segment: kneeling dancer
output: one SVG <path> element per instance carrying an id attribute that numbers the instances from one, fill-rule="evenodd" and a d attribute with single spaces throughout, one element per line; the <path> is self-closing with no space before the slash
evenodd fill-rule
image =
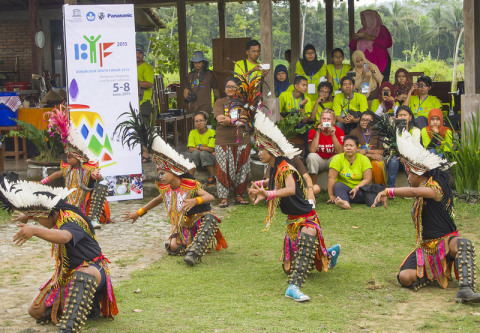
<path id="1" fill-rule="evenodd" d="M 218 252 L 222 247 L 227 249 L 227 244 L 218 227 L 220 219 L 211 213 L 210 202 L 215 199 L 212 195 L 202 189 L 201 185 L 188 171 L 196 166 L 177 152 L 152 130 L 146 130 L 153 139 L 142 140 L 140 135 L 132 139 L 137 143 L 143 142 L 143 144 L 150 152 L 156 165 L 160 181 L 157 185 L 160 195 L 153 199 L 137 211 L 126 212 L 122 215 L 124 221 L 131 220 L 133 224 L 139 217 L 144 215 L 150 210 L 163 202 L 171 223 L 171 234 L 169 241 L 165 244 L 167 252 L 172 255 L 184 255 L 184 260 L 189 266 L 194 266 L 196 262 L 201 260 L 207 250 L 214 246 Z M 137 133 L 136 128 L 126 124 L 122 129 L 122 133 Z M 130 118 L 139 118 L 133 110 Z"/>
<path id="2" fill-rule="evenodd" d="M 40 289 L 38 296 L 34 299 L 28 310 L 29 314 L 40 323 L 52 322 L 59 325 L 60 332 L 78 332 L 88 319 L 96 319 L 101 314 L 106 317 L 113 318 L 118 312 L 109 273 L 107 262 L 97 241 L 91 221 L 76 207 L 65 202 L 65 198 L 73 191 L 65 188 L 55 188 L 31 182 L 19 181 L 11 182 L 2 175 L 0 179 L 0 197 L 2 209 L 11 212 L 15 210 L 21 213 L 15 220 L 19 222 L 20 230 L 14 235 L 13 240 L 16 244 L 21 245 L 34 236 L 52 243 L 52 252 L 56 261 L 54 275 Z M 31 219 L 35 220 L 45 228 L 24 224 Z"/>
<path id="3" fill-rule="evenodd" d="M 476 265 L 474 261 L 474 246 L 470 240 L 460 236 L 454 221 L 453 193 L 449 185 L 448 175 L 443 171 L 452 164 L 438 156 L 429 152 L 405 130 L 401 135 L 397 134 L 396 140 L 401 161 L 405 167 L 411 187 L 389 188 L 378 194 L 372 208 L 381 200 L 387 208 L 387 197 L 392 198 L 396 196 L 415 198 L 412 210 L 412 216 L 416 232 L 416 243 L 415 248 L 402 262 L 397 279 L 402 286 L 417 290 L 428 284 L 437 283 L 442 287 L 446 289 L 453 266 L 455 275 L 459 282 L 459 290 L 456 295 L 455 302 L 480 302 L 480 293 L 475 293 L 475 275 Z"/>
<path id="4" fill-rule="evenodd" d="M 262 112 L 258 112 L 255 118 L 255 138 L 256 144 L 259 149 L 259 157 L 261 162 L 268 163 L 271 167 L 269 178 L 262 181 L 253 182 L 249 192 L 251 200 L 256 204 L 260 201 L 266 199 L 268 203 L 268 212 L 265 231 L 269 229 L 270 225 L 274 218 L 276 206 L 279 205 L 282 212 L 288 216 L 286 222 L 287 226 L 283 249 L 283 268 L 288 277 L 289 286 L 284 295 L 299 302 L 309 301 L 309 297 L 301 292 L 300 288 L 308 272 L 315 268 L 319 271 L 327 271 L 335 266 L 340 250 L 340 245 L 335 245 L 327 251 L 324 241 L 319 220 L 312 203 L 307 200 L 305 190 L 300 175 L 293 166 L 290 159 L 299 154 L 299 150 L 294 148 L 286 139 L 280 131 Z"/>

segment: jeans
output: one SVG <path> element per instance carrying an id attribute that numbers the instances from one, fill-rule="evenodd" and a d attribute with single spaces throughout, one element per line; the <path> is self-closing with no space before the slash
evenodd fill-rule
<path id="1" fill-rule="evenodd" d="M 395 183 L 397 176 L 399 170 L 401 169 L 405 170 L 399 159 L 397 156 L 392 156 L 388 159 L 387 164 L 387 187 L 392 188 L 390 187 L 395 187 Z"/>
<path id="2" fill-rule="evenodd" d="M 357 191 L 357 193 L 354 198 L 350 198 L 350 194 L 349 192 L 353 189 L 341 182 L 336 182 L 334 185 L 333 191 L 335 197 L 339 197 L 341 199 L 350 203 L 365 203 L 365 199 L 362 191 Z"/>

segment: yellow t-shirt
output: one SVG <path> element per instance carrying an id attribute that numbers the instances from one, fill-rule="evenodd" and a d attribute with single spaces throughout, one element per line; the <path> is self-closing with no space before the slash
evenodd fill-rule
<path id="1" fill-rule="evenodd" d="M 259 62 L 258 62 L 255 64 L 251 63 L 246 59 L 244 60 L 240 60 L 234 63 L 234 72 L 240 75 L 242 75 L 251 70 L 259 64 L 261 63 Z M 263 73 L 260 71 L 254 71 L 250 76 L 260 75 Z M 245 67 L 245 62 L 247 66 L 247 68 L 245 68 Z"/>
<path id="2" fill-rule="evenodd" d="M 199 133 L 197 129 L 193 129 L 189 134 L 187 147 L 195 147 L 200 144 L 203 146 L 212 147 L 210 148 L 215 148 L 215 131 L 212 129 L 207 129 L 207 131 L 202 135 Z"/>
<path id="3" fill-rule="evenodd" d="M 379 99 L 373 99 L 370 107 L 370 111 L 379 115 L 380 115 L 380 112 L 378 114 L 377 111 L 380 105 L 380 103 Z M 394 113 L 394 112 L 398 106 L 400 106 L 399 102 L 397 100 L 396 104 L 397 105 L 390 109 L 389 109 L 387 113 Z M 382 112 L 381 114 L 383 114 L 383 110 L 382 108 Z"/>
<path id="4" fill-rule="evenodd" d="M 359 184 L 363 179 L 363 172 L 368 169 L 372 169 L 371 163 L 368 157 L 359 153 L 357 153 L 355 160 L 351 165 L 345 156 L 345 152 L 334 156 L 330 163 L 329 168 L 336 170 L 338 173 L 336 180 L 336 182 L 341 182 L 347 185 L 348 187 L 353 188 Z"/>
<path id="5" fill-rule="evenodd" d="M 321 104 L 320 106 L 320 102 L 318 105 L 317 112 L 315 116 L 316 116 L 316 125 L 318 125 L 320 121 L 320 117 L 323 110 L 324 109 L 326 108 L 333 109 L 333 101 L 331 102 L 326 102 Z M 323 106 L 323 108 L 322 109 L 322 104 Z"/>
<path id="6" fill-rule="evenodd" d="M 297 61 L 295 72 L 296 75 L 304 76 L 307 80 L 309 85 L 310 84 L 314 84 L 315 86 L 315 93 L 313 94 L 308 94 L 306 95 L 314 104 L 318 97 L 317 90 L 320 82 L 326 81 L 326 68 L 325 64 L 321 67 L 319 71 L 312 76 L 306 75 L 302 66 L 301 65 L 300 61 Z"/>
<path id="7" fill-rule="evenodd" d="M 359 93 L 355 92 L 353 97 L 348 103 L 348 100 L 344 98 L 344 93 L 337 94 L 334 98 L 333 105 L 333 109 L 335 112 L 336 116 L 342 116 L 342 111 L 348 111 L 346 110 L 364 112 L 368 110 L 368 104 L 367 99 L 364 94 Z"/>
<path id="8" fill-rule="evenodd" d="M 146 62 L 144 62 L 138 66 L 137 67 L 137 73 L 138 81 L 145 81 L 153 84 L 154 80 L 154 70 L 152 66 Z M 141 106 L 145 101 L 151 100 L 152 94 L 152 88 L 148 88 L 148 89 L 141 88 L 143 91 L 143 95 L 142 100 L 138 102 Z"/>
<path id="9" fill-rule="evenodd" d="M 451 130 L 447 130 L 445 136 L 445 137 L 441 142 L 440 146 L 435 149 L 439 152 L 450 152 L 453 145 L 453 137 L 452 132 Z M 432 140 L 429 135 L 427 131 L 427 130 L 426 126 L 425 128 L 421 129 L 421 134 L 422 142 L 424 147 L 427 148 L 431 141 Z"/>
<path id="10" fill-rule="evenodd" d="M 408 105 L 412 111 L 415 117 L 422 116 L 429 118 L 428 117 L 429 111 L 434 108 L 440 109 L 441 110 L 442 109 L 442 105 L 440 101 L 437 97 L 429 95 L 428 94 L 427 98 L 420 102 L 419 97 L 420 96 L 413 95 L 415 96 L 411 96 L 409 101 L 409 105 Z"/>
<path id="11" fill-rule="evenodd" d="M 307 102 L 304 106 L 304 110 L 300 110 L 299 106 L 301 101 L 302 101 L 302 97 L 294 98 L 294 91 L 286 91 L 281 93 L 279 97 L 279 106 L 280 114 L 284 117 L 291 113 L 298 113 L 303 111 L 306 116 L 310 115 L 313 109 L 314 104 L 307 97 Z"/>
<path id="12" fill-rule="evenodd" d="M 328 64 L 326 68 L 327 72 L 329 73 L 332 78 L 332 82 L 333 88 L 332 95 L 335 91 L 340 90 L 341 90 L 341 87 L 340 82 L 342 77 L 346 76 L 346 74 L 350 69 L 350 65 L 342 64 L 342 69 L 338 70 L 335 69 L 334 64 Z"/>

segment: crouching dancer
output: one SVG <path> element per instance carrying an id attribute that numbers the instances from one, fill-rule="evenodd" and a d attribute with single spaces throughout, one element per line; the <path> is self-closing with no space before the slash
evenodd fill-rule
<path id="1" fill-rule="evenodd" d="M 398 135 L 396 140 L 400 158 L 405 167 L 411 187 L 389 188 L 378 194 L 372 208 L 381 200 L 387 208 L 387 197 L 392 198 L 396 196 L 415 198 L 412 211 L 412 216 L 416 233 L 416 243 L 415 248 L 402 262 L 397 279 L 402 286 L 416 290 L 428 284 L 437 284 L 446 289 L 453 266 L 455 275 L 459 282 L 459 290 L 456 295 L 455 302 L 480 302 L 480 293 L 475 292 L 475 279 L 476 269 L 474 247 L 471 241 L 460 236 L 454 221 L 453 196 L 448 180 L 448 176 L 443 170 L 450 166 L 448 162 L 437 155 L 429 152 L 406 131 Z"/>
<path id="2" fill-rule="evenodd" d="M 12 182 L 0 175 L 0 192 L 1 208 L 10 212 L 15 211 L 22 213 L 14 220 L 20 222 L 17 226 L 21 229 L 14 235 L 13 240 L 17 245 L 21 245 L 34 236 L 52 243 L 52 252 L 55 259 L 55 270 L 53 276 L 41 287 L 38 295 L 34 299 L 28 310 L 29 314 L 40 323 L 52 322 L 59 325 L 60 332 L 77 332 L 81 329 L 87 319 L 95 319 L 101 315 L 113 318 L 118 312 L 111 282 L 107 262 L 96 239 L 93 227 L 89 219 L 76 207 L 66 203 L 65 199 L 72 190 L 64 188 L 55 188 L 31 182 L 17 181 Z M 35 220 L 45 228 L 25 224 L 30 219 Z"/>
<path id="3" fill-rule="evenodd" d="M 340 250 L 340 245 L 336 245 L 327 250 L 323 238 L 320 223 L 312 203 L 307 200 L 305 191 L 299 174 L 289 159 L 300 153 L 286 139 L 277 127 L 262 113 L 258 112 L 255 118 L 255 139 L 259 152 L 260 161 L 272 166 L 268 180 L 253 182 L 249 192 L 251 200 L 256 204 L 262 200 L 266 199 L 268 203 L 268 212 L 265 231 L 269 229 L 274 217 L 276 206 L 279 205 L 282 213 L 287 214 L 287 224 L 283 250 L 283 267 L 285 272 L 289 277 L 288 281 L 289 285 L 285 296 L 300 302 L 308 301 L 309 297 L 301 292 L 300 288 L 308 272 L 315 268 L 319 271 L 327 271 L 335 266 Z"/>

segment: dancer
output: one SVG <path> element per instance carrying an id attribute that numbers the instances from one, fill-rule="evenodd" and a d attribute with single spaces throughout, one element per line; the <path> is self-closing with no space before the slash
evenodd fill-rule
<path id="1" fill-rule="evenodd" d="M 197 261 L 201 261 L 207 249 L 215 246 L 217 251 L 228 246 L 218 227 L 220 219 L 211 213 L 210 203 L 214 200 L 213 196 L 201 188 L 201 184 L 187 171 L 196 166 L 181 155 L 170 146 L 152 129 L 147 129 L 143 131 L 137 127 L 131 125 L 132 123 L 141 124 L 141 120 L 132 109 L 131 116 L 132 122 L 126 121 L 118 126 L 124 138 L 121 142 L 126 142 L 130 147 L 136 143 L 148 148 L 153 155 L 160 181 L 157 185 L 160 195 L 153 199 L 143 207 L 136 211 L 125 212 L 122 216 L 124 221 L 131 220 L 133 224 L 137 219 L 164 201 L 165 207 L 171 223 L 171 234 L 168 241 L 165 245 L 167 252 L 172 255 L 184 255 L 184 262 L 193 267 Z M 125 140 L 127 136 L 131 136 L 132 141 Z"/>
<path id="2" fill-rule="evenodd" d="M 455 278 L 459 279 L 459 290 L 456 295 L 455 302 L 480 302 L 480 294 L 474 291 L 476 269 L 474 247 L 471 241 L 460 236 L 454 221 L 454 203 L 452 191 L 449 185 L 448 177 L 444 170 L 452 164 L 436 155 L 429 152 L 405 130 L 400 136 L 398 133 L 396 142 L 401 160 L 405 167 L 411 187 L 388 188 L 378 194 L 372 207 L 381 201 L 387 208 L 387 197 L 392 198 L 396 196 L 416 198 L 413 204 L 412 215 L 416 233 L 416 243 L 415 248 L 402 262 L 397 279 L 402 286 L 417 290 L 422 287 L 436 281 L 441 287 L 446 288 L 454 265 Z"/>
<path id="3" fill-rule="evenodd" d="M 102 315 L 106 317 L 113 318 L 118 312 L 111 282 L 108 266 L 108 259 L 103 255 L 90 220 L 76 207 L 63 200 L 76 189 L 55 188 L 31 182 L 13 180 L 1 174 L 0 179 L 0 208 L 10 212 L 15 211 L 21 212 L 14 221 L 20 222 L 17 226 L 21 229 L 14 235 L 13 240 L 16 245 L 21 245 L 34 236 L 52 243 L 52 253 L 55 259 L 55 270 L 53 276 L 44 284 L 28 309 L 28 313 L 40 323 L 52 322 L 59 325 L 60 332 L 74 332 L 79 331 L 87 319 L 94 319 Z M 39 227 L 26 224 L 28 220 L 35 220 L 44 227 Z"/>
<path id="4" fill-rule="evenodd" d="M 299 154 L 299 150 L 294 148 L 286 139 L 277 127 L 261 112 L 257 112 L 255 124 L 255 138 L 256 144 L 259 149 L 259 157 L 261 162 L 268 163 L 271 167 L 269 179 L 253 182 L 249 190 L 250 200 L 256 204 L 266 198 L 268 205 L 268 212 L 265 231 L 269 229 L 270 225 L 274 218 L 276 206 L 279 205 L 282 212 L 287 215 L 287 224 L 283 250 L 283 267 L 289 278 L 289 286 L 286 291 L 285 296 L 300 302 L 309 301 L 309 297 L 301 292 L 300 288 L 308 272 L 315 268 L 319 271 L 327 271 L 335 266 L 340 252 L 340 245 L 335 245 L 327 251 L 323 238 L 320 223 L 313 206 L 306 198 L 305 190 L 301 181 L 301 177 L 292 164 L 290 159 Z"/>

